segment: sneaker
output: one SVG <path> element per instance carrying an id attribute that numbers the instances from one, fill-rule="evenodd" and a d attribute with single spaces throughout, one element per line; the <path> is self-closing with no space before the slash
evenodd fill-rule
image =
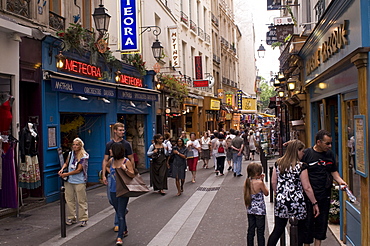
<path id="1" fill-rule="evenodd" d="M 128 231 L 124 231 L 123 236 L 123 237 L 127 237 L 128 235 Z"/>
<path id="2" fill-rule="evenodd" d="M 236 177 L 236 172 L 234 172 L 233 176 Z"/>
<path id="3" fill-rule="evenodd" d="M 116 243 L 116 245 L 123 245 L 122 239 L 121 238 L 117 238 Z"/>
<path id="4" fill-rule="evenodd" d="M 119 226 L 114 226 L 113 230 L 114 228 L 114 232 L 118 232 L 119 230 Z"/>
<path id="5" fill-rule="evenodd" d="M 244 176 L 241 174 L 236 175 L 239 177 Z"/>
<path id="6" fill-rule="evenodd" d="M 78 221 L 71 219 L 67 219 L 66 224 L 66 225 L 70 225 L 78 223 L 76 222 Z"/>
<path id="7" fill-rule="evenodd" d="M 86 227 L 87 225 L 87 221 L 82 221 L 80 225 L 82 227 Z"/>
<path id="8" fill-rule="evenodd" d="M 232 169 L 232 167 L 231 166 L 226 170 L 231 171 Z"/>

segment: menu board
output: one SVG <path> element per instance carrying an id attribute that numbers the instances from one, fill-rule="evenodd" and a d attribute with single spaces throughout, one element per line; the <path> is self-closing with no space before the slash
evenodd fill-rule
<path id="1" fill-rule="evenodd" d="M 366 134 L 366 127 L 365 116 L 363 115 L 356 115 L 354 116 L 355 128 L 355 168 L 357 173 L 364 177 L 367 177 L 367 157 L 366 152 L 367 146 L 366 141 L 367 143 Z"/>

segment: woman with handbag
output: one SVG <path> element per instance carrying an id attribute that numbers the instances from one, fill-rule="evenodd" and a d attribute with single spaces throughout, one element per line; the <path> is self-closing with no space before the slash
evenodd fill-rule
<path id="1" fill-rule="evenodd" d="M 163 143 L 164 137 L 160 134 L 156 134 L 154 137 L 154 142 L 149 148 L 147 155 L 148 157 L 152 158 L 150 169 L 150 183 L 154 191 L 158 190 L 158 194 L 165 195 L 164 190 L 168 190 L 167 181 L 167 168 L 168 170 L 167 161 L 167 157 L 168 153 L 167 146 Z"/>
<path id="2" fill-rule="evenodd" d="M 115 210 L 119 221 L 118 232 L 116 240 L 116 245 L 121 245 L 123 244 L 122 240 L 124 236 L 124 232 L 126 227 L 126 220 L 125 218 L 127 205 L 130 197 L 125 196 L 121 196 L 117 197 L 117 169 L 123 170 L 130 178 L 134 178 L 135 176 L 134 166 L 133 165 L 128 158 L 125 157 L 125 149 L 123 144 L 115 142 L 111 147 L 113 159 L 111 160 L 109 182 L 109 188 L 112 204 Z"/>
<path id="3" fill-rule="evenodd" d="M 67 219 L 66 224 L 71 225 L 77 223 L 76 216 L 76 200 L 78 205 L 78 219 L 81 223 L 82 228 L 83 227 L 87 226 L 88 216 L 88 207 L 86 191 L 87 173 L 89 155 L 85 150 L 83 141 L 79 138 L 74 138 L 72 146 L 72 150 L 69 154 L 67 160 L 59 171 L 58 173 L 60 177 L 64 179 L 67 177 L 69 178 L 64 182 L 65 190 L 65 197 L 67 208 Z M 63 172 L 65 168 L 68 172 Z"/>
<path id="4" fill-rule="evenodd" d="M 172 158 L 172 178 L 176 178 L 176 186 L 178 191 L 177 196 L 180 196 L 183 191 L 183 184 L 184 186 L 186 171 L 185 173 L 186 165 L 186 155 L 188 150 L 185 146 L 184 141 L 181 137 L 177 141 L 177 145 L 173 147 L 171 155 L 169 159 L 170 161 Z M 181 185 L 180 183 L 181 180 Z"/>
<path id="5" fill-rule="evenodd" d="M 193 131 L 191 134 L 190 132 L 190 139 L 186 144 L 188 149 L 187 158 L 187 164 L 189 168 L 189 172 L 190 170 L 192 174 L 192 183 L 195 183 L 196 173 L 197 165 L 199 157 L 199 153 L 201 152 L 201 146 L 198 140 L 196 140 L 196 135 Z M 192 152 L 192 156 L 188 154 Z"/>

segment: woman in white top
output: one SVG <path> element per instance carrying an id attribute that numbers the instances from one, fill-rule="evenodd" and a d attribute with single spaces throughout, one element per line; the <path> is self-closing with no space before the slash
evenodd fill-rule
<path id="1" fill-rule="evenodd" d="M 195 183 L 196 173 L 197 164 L 199 157 L 199 153 L 201 150 L 201 146 L 198 140 L 196 140 L 196 134 L 192 132 L 191 134 L 190 132 L 190 140 L 188 140 L 186 145 L 188 148 L 188 152 L 191 151 L 193 152 L 193 157 L 187 159 L 187 164 L 189 168 L 189 172 L 190 170 L 192 174 L 192 183 Z"/>
<path id="2" fill-rule="evenodd" d="M 204 168 L 208 169 L 208 164 L 210 157 L 210 150 L 211 140 L 209 136 L 208 132 L 204 132 L 203 138 L 202 136 L 200 143 L 201 141 L 201 158 L 203 161 L 204 162 L 203 167 Z"/>
<path id="3" fill-rule="evenodd" d="M 248 139 L 249 143 L 250 154 L 252 154 L 252 160 L 250 157 L 249 159 L 253 161 L 255 160 L 254 158 L 256 150 L 255 142 L 256 140 L 254 136 L 254 135 L 253 131 L 250 131 Z"/>

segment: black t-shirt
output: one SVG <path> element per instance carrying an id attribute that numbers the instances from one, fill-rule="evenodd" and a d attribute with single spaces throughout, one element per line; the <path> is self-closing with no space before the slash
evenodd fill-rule
<path id="1" fill-rule="evenodd" d="M 337 167 L 335 158 L 334 153 L 330 150 L 326 152 L 316 152 L 313 148 L 309 148 L 304 151 L 305 153 L 301 161 L 307 163 L 308 169 L 307 167 L 310 182 L 314 192 L 316 199 L 322 199 L 330 197 L 331 188 L 333 180 L 331 173 L 337 171 Z"/>
<path id="2" fill-rule="evenodd" d="M 129 157 L 128 156 L 133 154 L 133 151 L 130 143 L 124 139 L 123 139 L 119 142 L 122 143 L 124 145 L 125 151 L 125 157 Z M 114 144 L 112 143 L 116 143 L 112 140 L 110 141 L 106 144 L 105 153 L 105 155 L 111 156 L 109 150 L 110 150 L 112 145 Z"/>

